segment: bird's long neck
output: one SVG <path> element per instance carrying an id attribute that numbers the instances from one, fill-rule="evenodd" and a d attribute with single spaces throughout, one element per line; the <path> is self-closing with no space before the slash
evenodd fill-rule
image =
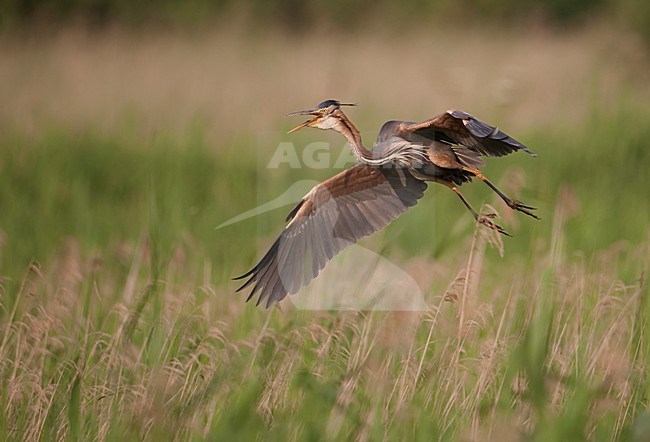
<path id="1" fill-rule="evenodd" d="M 332 128 L 343 134 L 346 138 L 351 147 L 354 154 L 358 161 L 364 164 L 376 167 L 391 164 L 401 167 L 412 169 L 415 164 L 420 164 L 428 159 L 425 147 L 422 145 L 411 143 L 403 139 L 396 138 L 385 144 L 383 148 L 379 149 L 368 150 L 363 146 L 361 137 L 359 132 L 350 120 L 340 111 L 337 125 Z"/>
<path id="2" fill-rule="evenodd" d="M 350 145 L 354 155 L 362 163 L 373 165 L 379 165 L 380 163 L 373 157 L 372 152 L 364 147 L 360 133 L 351 121 L 341 112 L 339 121 L 340 123 L 338 130 L 347 140 Z"/>

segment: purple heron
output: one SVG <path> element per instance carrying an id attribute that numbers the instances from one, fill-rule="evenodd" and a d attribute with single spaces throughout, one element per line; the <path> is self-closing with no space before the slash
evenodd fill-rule
<path id="1" fill-rule="evenodd" d="M 512 209 L 538 219 L 534 212 L 535 208 L 508 197 L 486 178 L 479 168 L 485 165 L 482 156 L 499 157 L 520 150 L 534 156 L 525 146 L 500 130 L 463 111 L 451 110 L 423 122 L 389 121 L 382 126 L 373 149 L 363 147 L 360 133 L 342 110 L 341 106 L 354 106 L 328 99 L 312 109 L 291 113 L 286 116 L 307 115 L 311 117 L 288 133 L 307 127 L 337 131 L 346 138 L 358 162 L 349 168 L 312 188 L 287 216 L 288 224 L 261 260 L 249 271 L 236 279 L 249 278 L 237 291 L 253 286 L 247 302 L 258 292 L 257 306 L 266 299 L 266 307 L 297 291 L 314 279 L 327 262 L 343 249 L 364 237 L 382 229 L 421 198 L 429 182 L 440 183 L 451 189 L 460 198 L 477 222 L 508 236 L 506 231 L 492 221 L 493 215 L 481 215 L 471 206 L 458 187 L 475 177 L 484 182 Z"/>

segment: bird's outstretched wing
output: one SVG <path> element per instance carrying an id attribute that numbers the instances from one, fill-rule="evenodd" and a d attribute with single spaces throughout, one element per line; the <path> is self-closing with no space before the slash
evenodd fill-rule
<path id="1" fill-rule="evenodd" d="M 259 292 L 257 305 L 266 299 L 266 307 L 297 291 L 312 280 L 332 257 L 361 238 L 380 230 L 418 201 L 422 196 L 428 184 L 415 178 L 406 169 L 373 167 L 357 164 L 314 187 L 291 212 L 287 218 L 290 222 L 265 255 L 253 269 L 236 279 L 249 278 L 238 290 L 254 285 L 247 301 Z"/>
<path id="2" fill-rule="evenodd" d="M 450 110 L 445 113 L 420 123 L 402 123 L 399 131 L 417 134 L 429 139 L 445 141 L 462 145 L 480 155 L 496 157 L 503 156 L 518 150 L 522 150 L 533 156 L 537 156 L 521 143 L 495 127 L 490 125 L 467 113 L 459 110 Z"/>

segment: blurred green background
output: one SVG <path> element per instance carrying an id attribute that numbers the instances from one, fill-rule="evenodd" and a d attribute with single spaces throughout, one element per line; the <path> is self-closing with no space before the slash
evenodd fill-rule
<path id="1" fill-rule="evenodd" d="M 650 343 L 647 277 L 650 233 L 650 109 L 650 8 L 639 0 L 450 2 L 144 1 L 6 1 L 0 4 L 0 405 L 0 439 L 161 440 L 269 439 L 558 440 L 644 440 L 648 426 Z M 454 194 L 433 184 L 421 202 L 381 232 L 360 242 L 402 268 L 420 285 L 430 312 L 310 312 L 294 309 L 288 301 L 268 311 L 246 304 L 230 278 L 247 270 L 282 229 L 289 206 L 216 230 L 216 225 L 278 196 L 299 180 L 324 180 L 339 169 L 265 168 L 281 143 L 292 143 L 299 156 L 311 142 L 327 142 L 332 160 L 347 148 L 338 134 L 311 130 L 285 135 L 298 122 L 282 116 L 330 98 L 360 103 L 346 111 L 370 147 L 382 123 L 388 119 L 422 120 L 457 107 L 499 126 L 539 155 L 535 159 L 521 153 L 486 161 L 485 174 L 514 197 L 539 208 L 540 222 L 512 213 L 479 181 L 462 188 L 473 205 L 492 204 L 512 237 L 490 245 Z"/>
<path id="2" fill-rule="evenodd" d="M 508 25 L 523 29 L 529 22 L 541 22 L 551 26 L 568 29 L 592 19 L 604 18 L 649 37 L 650 9 L 642 0 L 581 0 L 572 2 L 559 0 L 513 0 L 448 2 L 440 0 L 416 0 L 407 2 L 355 0 L 351 1 L 336 0 L 321 2 L 273 0 L 269 1 L 253 0 L 242 2 L 231 0 L 193 0 L 181 2 L 174 0 L 150 0 L 139 2 L 100 0 L 6 0 L 2 6 L 1 25 L 7 29 L 20 29 L 36 22 L 59 25 L 82 19 L 93 26 L 104 26 L 120 23 L 132 26 L 151 24 L 158 26 L 211 27 L 217 21 L 227 22 L 236 16 L 252 26 L 283 26 L 290 32 L 303 32 L 313 26 L 331 25 L 339 29 L 362 25 L 370 20 L 389 21 L 389 26 L 401 29 L 414 25 L 446 23 L 450 20 L 474 24 L 487 22 L 501 26 Z"/>

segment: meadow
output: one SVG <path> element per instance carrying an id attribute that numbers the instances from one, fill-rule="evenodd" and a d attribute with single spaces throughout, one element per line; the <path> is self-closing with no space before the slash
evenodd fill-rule
<path id="1" fill-rule="evenodd" d="M 649 440 L 650 348 L 648 271 L 650 256 L 650 155 L 645 60 L 630 49 L 611 54 L 612 40 L 593 41 L 594 30 L 571 36 L 536 35 L 511 45 L 506 35 L 470 34 L 454 44 L 459 59 L 472 52 L 480 55 L 440 74 L 441 91 L 431 98 L 421 96 L 437 88 L 425 78 L 436 73 L 436 62 L 422 59 L 403 81 L 419 87 L 388 88 L 396 66 L 362 79 L 355 74 L 387 53 L 403 53 L 403 45 L 364 39 L 337 53 L 338 41 L 289 42 L 280 37 L 254 42 L 219 35 L 199 40 L 194 35 L 174 44 L 153 38 L 128 45 L 130 36 L 114 35 L 102 40 L 68 35 L 42 46 L 3 39 L 0 76 L 6 85 L 0 129 L 0 437 L 4 440 L 606 440 Z M 513 195 L 538 208 L 541 222 L 513 214 L 480 182 L 462 189 L 475 205 L 490 204 L 513 238 L 498 238 L 478 228 L 455 196 L 442 186 L 431 186 L 423 200 L 384 230 L 361 243 L 397 264 L 419 282 L 429 309 L 423 312 L 304 311 L 284 302 L 268 311 L 248 303 L 230 278 L 247 270 L 281 230 L 288 206 L 218 230 L 215 226 L 278 195 L 298 180 L 330 177 L 336 169 L 263 168 L 279 141 L 294 140 L 299 149 L 311 141 L 329 140 L 334 158 L 344 147 L 337 137 L 314 130 L 282 135 L 292 124 L 280 115 L 331 98 L 359 100 L 363 105 L 349 113 L 371 146 L 373 129 L 390 118 L 421 119 L 457 105 L 509 131 L 539 155 L 535 160 L 522 154 L 487 161 L 486 174 Z M 281 53 L 292 52 L 303 64 L 286 59 L 261 70 Z M 506 68 L 491 59 L 490 50 L 504 49 Z M 321 54 L 329 54 L 325 68 L 311 69 Z M 515 64 L 533 48 L 537 55 L 522 65 Z M 434 60 L 438 45 L 426 42 Z M 480 65 L 484 77 L 479 81 L 473 76 Z"/>

